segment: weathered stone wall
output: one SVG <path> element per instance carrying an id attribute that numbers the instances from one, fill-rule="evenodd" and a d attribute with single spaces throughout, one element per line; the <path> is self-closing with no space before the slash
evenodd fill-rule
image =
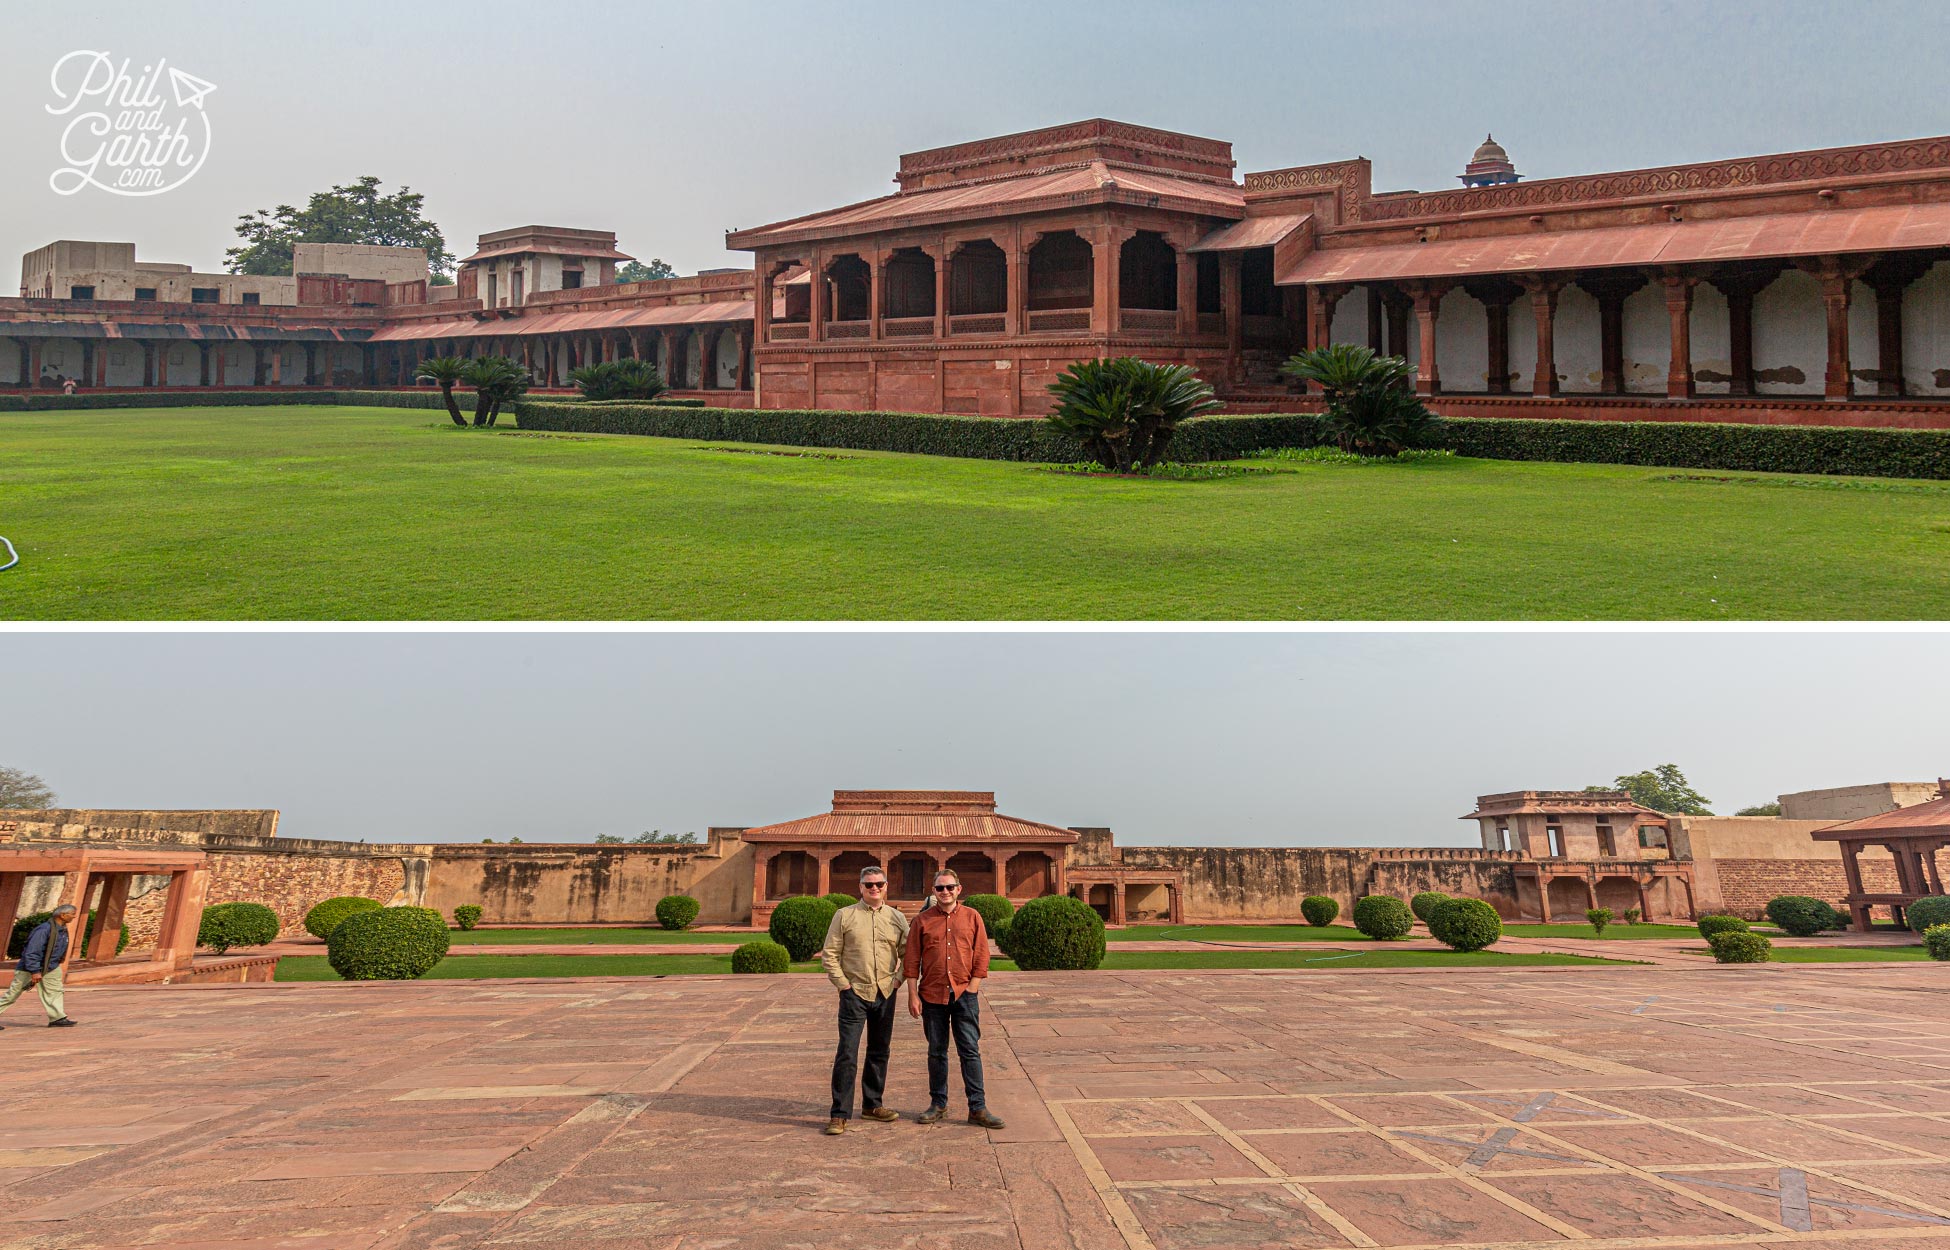
<path id="1" fill-rule="evenodd" d="M 1516 915 L 1516 888 L 1511 866 L 1519 856 L 1470 848 L 1224 847 L 1116 847 L 1108 844 L 1105 830 L 1081 830 L 1073 861 L 1180 872 L 1185 882 L 1184 913 L 1187 921 L 1290 920 L 1299 917 L 1302 898 L 1315 894 L 1336 898 L 1346 915 L 1358 898 L 1375 892 L 1406 898 L 1426 889 L 1486 899 L 1507 915 Z"/>
<path id="2" fill-rule="evenodd" d="M 1699 912 L 1724 911 L 1757 918 L 1771 898 L 1784 894 L 1803 894 L 1839 904 L 1848 891 L 1838 843 L 1814 840 L 1812 833 L 1837 822 L 1833 818 L 1799 819 L 1768 817 L 1674 817 L 1672 827 L 1675 850 L 1693 855 L 1696 899 Z M 1865 883 L 1871 890 L 1895 889 L 1894 862 L 1885 849 L 1869 848 L 1859 857 Z M 1822 793 L 1846 796 L 1848 791 L 1835 791 Z"/>
<path id="3" fill-rule="evenodd" d="M 38 826 L 78 826 L 105 829 L 217 834 L 268 838 L 276 836 L 279 814 L 277 809 L 52 809 L 0 809 L 0 822 L 16 822 Z"/>
<path id="4" fill-rule="evenodd" d="M 261 902 L 279 913 L 282 936 L 303 935 L 302 918 L 315 902 L 337 895 L 361 895 L 394 905 L 424 903 L 431 845 L 374 844 L 136 827 L 110 827 L 39 820 L 5 819 L 22 813 L 0 813 L 0 830 L 12 832 L 17 843 L 83 843 L 107 846 L 172 846 L 206 852 L 210 880 L 205 904 L 241 901 Z M 138 877 L 126 913 L 132 948 L 154 940 L 166 898 L 167 877 Z M 57 878 L 33 878 L 19 914 L 45 909 L 55 894 Z M 276 812 L 267 813 L 274 828 Z M 71 881 L 57 888 L 71 891 Z"/>
<path id="5" fill-rule="evenodd" d="M 752 903 L 753 855 L 734 830 L 712 829 L 706 845 L 456 844 L 435 846 L 426 905 L 450 912 L 454 906 L 471 903 L 483 906 L 483 923 L 646 923 L 653 920 L 656 902 L 668 894 L 686 893 L 700 901 L 700 924 L 741 924 L 749 921 Z"/>

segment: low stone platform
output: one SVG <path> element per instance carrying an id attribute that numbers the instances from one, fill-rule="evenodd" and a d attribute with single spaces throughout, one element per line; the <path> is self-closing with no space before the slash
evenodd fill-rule
<path id="1" fill-rule="evenodd" d="M 31 998 L 0 1016 L 0 1246 L 31 1250 L 361 1250 L 480 1247 L 921 1247 L 991 1248 L 1458 1247 L 1515 1250 L 1577 1241 L 1597 1250 L 1823 1246 L 1884 1250 L 1950 1250 L 1950 968 L 1929 964 L 1528 970 L 1451 976 L 1261 972 L 998 974 L 984 997 L 990 1100 L 1007 1129 L 865 1123 L 838 1139 L 822 1137 L 834 998 L 818 977 L 707 977 L 82 989 L 69 995 L 80 1029 L 46 1031 Z M 926 1103 L 921 1030 L 901 1015 L 888 1103 L 911 1116 Z"/>

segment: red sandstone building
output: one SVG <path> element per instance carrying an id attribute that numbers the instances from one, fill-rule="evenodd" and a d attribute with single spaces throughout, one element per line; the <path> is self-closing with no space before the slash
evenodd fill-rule
<path id="1" fill-rule="evenodd" d="M 1046 410 L 1045 384 L 1073 360 L 1121 353 L 1193 364 L 1238 411 L 1306 408 L 1310 401 L 1278 378 L 1278 362 L 1300 346 L 1353 341 L 1410 359 L 1434 408 L 1449 415 L 1950 427 L 1950 144 L 1950 138 L 1920 139 L 1603 174 L 1522 180 L 1502 146 L 1486 141 L 1452 190 L 1375 192 L 1366 158 L 1237 175 L 1228 142 L 1095 119 L 904 155 L 893 194 L 730 234 L 729 245 L 754 252 L 756 270 L 615 286 L 616 240 L 604 232 L 529 226 L 484 236 L 454 287 L 300 272 L 292 306 L 102 298 L 108 287 L 23 269 L 23 297 L 0 302 L 0 387 L 37 385 L 51 366 L 98 386 L 405 385 L 426 355 L 502 353 L 526 361 L 540 385 L 561 384 L 576 364 L 622 357 L 656 358 L 680 389 L 732 405 L 1032 415 Z"/>
<path id="2" fill-rule="evenodd" d="M 1538 915 L 1546 924 L 1554 918 L 1582 920 L 1586 909 L 1605 907 L 1621 918 L 1626 910 L 1638 910 L 1644 918 L 1689 918 L 1695 914 L 1692 863 L 1674 854 L 1667 816 L 1636 803 L 1623 791 L 1521 791 L 1479 797 L 1476 810 L 1461 819 L 1478 821 L 1485 851 L 1516 852 L 1521 858 L 1512 866 L 1519 914 Z"/>

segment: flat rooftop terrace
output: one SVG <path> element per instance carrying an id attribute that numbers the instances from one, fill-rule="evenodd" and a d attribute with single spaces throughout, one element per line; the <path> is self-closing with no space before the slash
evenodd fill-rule
<path id="1" fill-rule="evenodd" d="M 46 1031 L 33 995 L 0 1018 L 0 1246 L 52 1250 L 132 1246 L 237 1250 L 507 1247 L 1065 1247 L 1547 1247 L 1576 1241 L 1596 1250 L 1743 1246 L 1950 1250 L 1950 966 L 1918 964 L 1404 974 L 1263 972 L 998 974 L 983 997 L 990 1104 L 1009 1126 L 991 1134 L 964 1124 L 957 1080 L 949 1120 L 926 1128 L 911 1121 L 927 1100 L 919 1024 L 900 1014 L 887 1102 L 908 1118 L 823 1138 L 834 999 L 821 977 L 794 976 L 77 989 L 68 995 L 79 1029 Z"/>

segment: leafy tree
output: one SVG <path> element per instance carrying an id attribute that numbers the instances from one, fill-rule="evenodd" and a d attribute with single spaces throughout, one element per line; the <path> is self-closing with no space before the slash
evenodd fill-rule
<path id="1" fill-rule="evenodd" d="M 470 362 L 460 357 L 444 356 L 430 358 L 420 363 L 416 373 L 416 380 L 432 382 L 439 386 L 450 417 L 455 425 L 464 427 L 468 424 L 461 414 L 453 394 L 453 386 L 462 380 Z"/>
<path id="2" fill-rule="evenodd" d="M 1739 809 L 1735 814 L 1739 816 L 1768 816 L 1779 817 L 1782 812 L 1780 802 L 1772 802 Z"/>
<path id="3" fill-rule="evenodd" d="M 1210 387 L 1189 366 L 1157 364 L 1130 357 L 1077 361 L 1047 387 L 1058 403 L 1047 419 L 1052 426 L 1077 439 L 1104 468 L 1120 473 L 1151 469 L 1159 462 L 1179 423 L 1221 406 Z"/>
<path id="4" fill-rule="evenodd" d="M 694 831 L 677 834 L 665 834 L 658 830 L 642 832 L 631 840 L 634 844 L 677 845 L 690 845 L 701 844 L 702 840 Z"/>
<path id="5" fill-rule="evenodd" d="M 599 834 L 593 839 L 596 844 L 612 845 L 617 844 L 623 844 L 626 840 L 619 835 L 607 834 Z"/>
<path id="6" fill-rule="evenodd" d="M 40 778 L 21 769 L 0 765 L 0 809 L 45 809 L 54 805 L 57 796 Z"/>
<path id="7" fill-rule="evenodd" d="M 446 249 L 442 233 L 422 212 L 424 196 L 403 185 L 392 195 L 381 195 L 379 178 L 366 174 L 353 183 L 313 194 L 303 209 L 286 204 L 241 216 L 235 232 L 246 242 L 226 251 L 226 263 L 231 274 L 290 275 L 293 271 L 293 248 L 300 242 L 408 246 L 424 249 L 436 281 L 453 270 L 457 259 Z"/>
<path id="8" fill-rule="evenodd" d="M 1640 773 L 1618 776 L 1612 786 L 1588 786 L 1586 791 L 1624 790 L 1634 802 L 1662 813 L 1705 816 L 1713 814 L 1707 806 L 1711 801 L 1692 789 L 1684 775 L 1675 765 L 1668 763 Z"/>
<path id="9" fill-rule="evenodd" d="M 628 283 L 669 278 L 677 276 L 675 268 L 661 259 L 653 258 L 647 263 L 631 260 L 616 271 L 616 283 Z"/>
<path id="10" fill-rule="evenodd" d="M 1394 455 L 1424 440 L 1435 418 L 1407 386 L 1412 371 L 1405 358 L 1379 355 L 1366 347 L 1350 344 L 1336 344 L 1299 353 L 1287 359 L 1281 370 L 1286 376 L 1320 385 L 1327 401 L 1326 430 L 1344 452 L 1369 455 Z"/>

